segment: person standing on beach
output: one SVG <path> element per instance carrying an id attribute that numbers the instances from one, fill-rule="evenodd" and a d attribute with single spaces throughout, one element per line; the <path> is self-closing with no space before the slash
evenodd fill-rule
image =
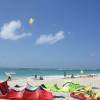
<path id="1" fill-rule="evenodd" d="M 75 78 L 73 73 L 72 75 L 71 73 L 71 78 Z"/>
<path id="2" fill-rule="evenodd" d="M 11 81 L 11 74 L 10 77 L 9 75 L 7 80 L 10 81 Z"/>
<path id="3" fill-rule="evenodd" d="M 64 78 L 66 78 L 66 72 L 64 72 Z"/>
<path id="4" fill-rule="evenodd" d="M 35 74 L 34 78 L 35 76 L 35 79 L 37 79 L 37 75 Z"/>

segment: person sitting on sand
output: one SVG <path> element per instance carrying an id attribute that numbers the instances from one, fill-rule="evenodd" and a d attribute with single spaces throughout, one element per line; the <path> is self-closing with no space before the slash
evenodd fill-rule
<path id="1" fill-rule="evenodd" d="M 43 78 L 44 77 L 40 76 L 40 80 L 43 80 Z"/>
<path id="2" fill-rule="evenodd" d="M 75 78 L 73 73 L 72 75 L 71 73 L 71 78 Z"/>

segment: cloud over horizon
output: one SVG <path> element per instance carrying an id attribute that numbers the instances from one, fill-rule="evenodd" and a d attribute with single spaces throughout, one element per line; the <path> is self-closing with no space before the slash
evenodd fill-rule
<path id="1" fill-rule="evenodd" d="M 0 30 L 0 38 L 7 40 L 17 40 L 23 38 L 27 36 L 31 36 L 33 34 L 31 33 L 21 32 L 22 28 L 22 26 L 21 21 L 17 20 L 18 21 L 13 20 L 11 21 L 10 22 L 3 25 Z"/>
<path id="2" fill-rule="evenodd" d="M 49 44 L 53 44 L 57 43 L 57 42 L 62 40 L 63 38 L 64 40 L 64 31 L 60 31 L 58 32 L 54 35 L 52 34 L 46 35 L 44 34 L 39 36 L 41 37 L 37 38 L 36 43 L 38 45 Z"/>

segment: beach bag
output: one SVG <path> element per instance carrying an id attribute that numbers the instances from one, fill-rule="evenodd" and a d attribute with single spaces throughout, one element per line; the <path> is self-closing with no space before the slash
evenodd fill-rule
<path id="1" fill-rule="evenodd" d="M 9 90 L 8 88 L 9 88 L 7 81 L 3 81 L 5 82 L 0 83 L 0 90 L 1 94 L 5 95 Z"/>
<path id="2" fill-rule="evenodd" d="M 51 92 L 46 90 L 42 88 L 40 88 L 39 91 L 39 100 L 54 100 L 53 96 Z"/>

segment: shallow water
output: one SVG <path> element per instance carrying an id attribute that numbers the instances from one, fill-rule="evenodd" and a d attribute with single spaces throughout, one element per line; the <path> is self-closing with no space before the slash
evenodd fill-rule
<path id="1" fill-rule="evenodd" d="M 17 68 L 19 69 L 15 68 L 17 69 L 11 68 L 0 68 L 0 79 L 6 79 L 7 77 L 5 74 L 5 72 L 9 72 L 8 73 L 12 72 L 17 73 L 12 75 L 14 77 L 27 77 L 36 75 L 41 76 L 49 76 L 47 77 L 52 76 L 57 76 L 60 75 L 58 76 L 63 76 L 63 75 L 65 71 L 67 75 L 75 74 L 73 75 L 79 75 L 80 71 L 81 70 L 74 70 L 60 69 L 41 69 L 27 68 Z M 84 73 L 87 74 L 98 74 L 99 75 L 100 74 L 100 70 L 84 70 Z"/>

